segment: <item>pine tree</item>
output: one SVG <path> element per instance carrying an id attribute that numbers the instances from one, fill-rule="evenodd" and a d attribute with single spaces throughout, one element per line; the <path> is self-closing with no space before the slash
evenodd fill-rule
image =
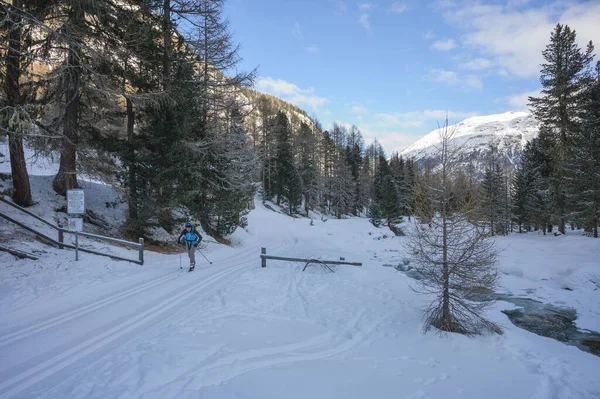
<path id="1" fill-rule="evenodd" d="M 573 137 L 579 129 L 578 125 L 580 110 L 580 105 L 585 88 L 589 81 L 589 68 L 594 57 L 593 53 L 594 47 L 590 40 L 585 51 L 581 50 L 576 42 L 576 32 L 566 25 L 557 24 L 551 35 L 550 42 L 542 53 L 545 61 L 541 69 L 541 83 L 543 87 L 540 97 L 529 97 L 530 106 L 534 115 L 542 123 L 542 129 L 550 133 L 555 144 L 552 156 L 554 166 L 550 180 L 555 212 L 559 230 L 562 234 L 566 234 L 565 225 L 569 206 L 567 194 L 568 180 L 569 176 L 565 166 L 571 154 Z"/>
<path id="2" fill-rule="evenodd" d="M 302 123 L 301 125 L 299 137 L 299 163 L 298 170 L 301 180 L 301 187 L 303 188 L 304 208 L 307 217 L 309 216 L 309 212 L 313 209 L 316 202 L 318 188 L 317 179 L 317 175 L 316 160 L 314 159 L 316 152 L 316 145 L 317 141 L 312 131 L 306 123 Z"/>
<path id="3" fill-rule="evenodd" d="M 405 162 L 405 195 L 404 199 L 406 207 L 406 214 L 410 215 L 414 215 L 415 203 L 414 199 L 417 180 L 417 173 L 418 167 L 413 159 L 407 159 Z"/>
<path id="4" fill-rule="evenodd" d="M 574 204 L 575 210 L 581 218 L 587 230 L 593 232 L 594 237 L 598 237 L 598 227 L 600 223 L 600 60 L 596 66 L 596 78 L 585 91 L 582 104 L 583 111 L 581 128 L 576 133 L 573 138 L 573 157 L 567 168 L 573 177 L 570 183 L 570 192 Z"/>
<path id="5" fill-rule="evenodd" d="M 139 187 L 144 183 L 139 181 L 141 170 L 145 167 L 137 160 L 137 155 L 146 144 L 137 140 L 136 131 L 144 123 L 139 119 L 143 114 L 142 109 L 152 103 L 159 103 L 164 95 L 161 84 L 161 68 L 163 64 L 162 58 L 155 56 L 163 51 L 160 45 L 161 32 L 156 28 L 159 24 L 156 16 L 146 7 L 133 8 L 127 13 L 122 13 L 117 24 L 123 28 L 121 45 L 113 52 L 116 60 L 113 64 L 113 74 L 121 80 L 121 89 L 125 102 L 126 139 L 118 137 L 111 152 L 116 152 L 121 159 L 124 170 L 118 174 L 128 202 L 128 217 L 125 230 L 137 234 L 138 230 L 143 230 L 144 220 L 139 210 L 145 200 Z"/>
<path id="6" fill-rule="evenodd" d="M 267 96 L 261 95 L 257 100 L 257 109 L 260 115 L 260 125 L 259 129 L 261 133 L 259 153 L 259 159 L 262 165 L 261 172 L 261 177 L 263 188 L 263 200 L 271 200 L 273 193 L 273 187 L 275 171 L 275 159 L 276 137 L 274 133 L 274 125 L 276 112 L 273 105 Z"/>
<path id="7" fill-rule="evenodd" d="M 410 215 L 408 200 L 410 195 L 409 193 L 410 189 L 409 187 L 408 170 L 407 164 L 402 157 L 397 152 L 392 154 L 390 161 L 390 166 L 398 192 L 400 212 L 403 215 Z"/>
<path id="8" fill-rule="evenodd" d="M 534 180 L 531 171 L 519 165 L 516 170 L 511 189 L 513 198 L 512 215 L 519 228 L 519 233 L 523 233 L 523 225 L 532 225 L 530 215 L 531 210 L 530 206 L 533 200 L 534 192 L 533 186 Z M 530 230 L 527 227 L 526 230 Z"/>
<path id="9" fill-rule="evenodd" d="M 255 155 L 247 138 L 247 134 L 244 126 L 242 113 L 237 107 L 231 110 L 229 131 L 221 136 L 222 147 L 217 167 L 219 174 L 219 185 L 214 185 L 209 189 L 210 197 L 215 199 L 208 203 L 207 220 L 212 228 L 220 235 L 232 233 L 236 227 L 245 225 L 242 215 L 246 210 L 254 194 L 254 185 L 251 180 L 255 173 L 256 161 Z M 193 204 L 187 204 L 191 210 L 195 210 Z M 199 214 L 204 210 L 196 210 Z"/>
<path id="10" fill-rule="evenodd" d="M 394 232 L 394 225 L 401 222 L 401 204 L 397 185 L 393 175 L 392 170 L 383 154 L 379 156 L 378 169 L 375 177 L 374 188 L 375 193 L 374 200 L 378 207 L 382 215 L 385 220 L 385 224 Z"/>
<path id="11" fill-rule="evenodd" d="M 333 184 L 334 166 L 335 146 L 328 131 L 324 131 L 323 134 L 320 157 L 322 160 L 321 166 L 322 170 L 322 196 L 321 207 L 323 212 L 330 213 L 333 200 Z"/>
<path id="12" fill-rule="evenodd" d="M 352 206 L 355 196 L 354 179 L 349 165 L 347 164 L 343 148 L 335 148 L 333 156 L 333 172 L 330 178 L 331 192 L 330 191 L 332 205 L 337 218 L 341 219 L 343 215 L 352 210 Z"/>
<path id="13" fill-rule="evenodd" d="M 372 202 L 368 209 L 367 216 L 369 217 L 369 221 L 376 227 L 380 227 L 382 222 L 383 216 L 379 203 L 375 202 Z"/>
<path id="14" fill-rule="evenodd" d="M 289 208 L 289 215 L 292 216 L 295 211 L 296 213 L 297 208 L 300 204 L 302 199 L 303 188 L 302 183 L 302 178 L 297 168 L 293 164 L 289 172 L 289 176 L 287 177 L 284 194 L 288 200 Z"/>
<path id="15" fill-rule="evenodd" d="M 365 205 L 362 199 L 363 197 L 361 192 L 360 177 L 361 166 L 363 161 L 364 143 L 361 132 L 357 127 L 353 125 L 350 130 L 346 147 L 346 158 L 352 175 L 354 192 L 354 197 L 351 206 L 351 213 L 356 216 L 360 214 Z"/>
<path id="16" fill-rule="evenodd" d="M 515 197 L 514 204 L 519 207 L 515 212 L 516 216 L 535 229 L 541 229 L 545 234 L 548 226 L 548 231 L 551 231 L 552 206 L 551 193 L 549 181 L 552 170 L 552 161 L 550 155 L 552 153 L 553 145 L 547 134 L 542 130 L 539 136 L 527 143 L 524 149 L 522 157 L 522 163 L 517 174 L 519 181 L 518 191 L 515 192 Z"/>
<path id="17" fill-rule="evenodd" d="M 483 196 L 483 202 L 482 207 L 486 219 L 490 226 L 490 232 L 492 235 L 497 234 L 506 234 L 507 230 L 506 197 L 507 197 L 504 173 L 500 165 L 492 163 L 486 167 L 482 184 Z"/>
<path id="18" fill-rule="evenodd" d="M 302 194 L 302 181 L 300 176 L 294 163 L 294 156 L 291 141 L 291 132 L 288 118 L 284 112 L 278 111 L 274 127 L 277 141 L 277 147 L 274 161 L 275 165 L 275 184 L 273 188 L 273 192 L 277 197 L 277 204 L 280 205 L 283 198 L 287 199 L 289 207 L 290 216 L 300 202 L 300 198 Z"/>

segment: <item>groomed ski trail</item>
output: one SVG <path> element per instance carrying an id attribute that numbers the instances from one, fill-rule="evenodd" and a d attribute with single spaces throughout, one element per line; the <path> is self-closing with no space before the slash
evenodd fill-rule
<path id="1" fill-rule="evenodd" d="M 201 269 L 204 273 L 187 274 L 192 278 L 175 278 L 182 273 L 178 270 L 143 283 L 126 291 L 113 294 L 10 332 L 0 337 L 0 357 L 13 360 L 6 362 L 0 371 L 0 398 L 12 398 L 47 378 L 61 371 L 110 345 L 121 345 L 134 333 L 149 328 L 152 322 L 182 306 L 191 298 L 208 296 L 241 270 L 254 267 L 260 268 L 259 247 L 252 247 L 227 258 L 218 261 L 217 267 Z M 31 345 L 32 340 L 40 342 L 37 334 L 46 336 L 52 334 L 59 336 L 64 333 L 68 335 L 83 326 L 79 337 L 73 338 L 45 350 L 24 360 L 10 354 L 27 353 L 26 348 Z M 110 306 L 132 309 L 129 303 L 137 298 L 142 304 L 126 313 L 135 315 L 123 318 L 123 312 L 114 318 L 91 331 L 84 326 L 86 320 Z M 289 249 L 290 241 L 285 241 L 272 247 L 271 252 L 278 253 Z"/>

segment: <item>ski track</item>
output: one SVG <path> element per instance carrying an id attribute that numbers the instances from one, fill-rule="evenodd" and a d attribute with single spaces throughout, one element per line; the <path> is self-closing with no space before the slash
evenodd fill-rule
<path id="1" fill-rule="evenodd" d="M 159 388 L 152 383 L 146 386 L 148 376 L 143 373 L 139 376 L 141 382 L 134 388 L 127 389 L 125 397 L 149 398 L 178 397 L 188 394 L 196 394 L 205 387 L 218 385 L 246 373 L 261 369 L 276 367 L 281 365 L 332 358 L 377 338 L 373 333 L 389 315 L 373 315 L 366 307 L 356 311 L 352 319 L 336 323 L 335 328 L 295 342 L 281 345 L 260 347 L 231 353 L 224 345 L 217 345 L 209 349 L 200 357 L 202 361 L 186 366 L 174 375 L 162 375 L 163 380 Z M 209 306 L 202 311 L 194 313 L 194 319 L 202 320 L 202 324 L 195 327 L 210 326 L 216 321 L 230 316 L 291 321 L 295 319 L 265 314 L 249 314 L 245 308 L 232 311 L 230 305 L 226 307 L 222 287 L 215 287 L 177 311 L 179 314 L 162 320 L 157 328 L 148 331 L 135 342 L 120 348 L 121 362 L 111 364 L 111 369 L 129 370 L 128 362 L 138 363 L 127 354 L 140 352 L 139 342 L 150 342 L 156 345 L 158 339 L 166 334 L 173 324 L 180 325 L 181 314 L 190 314 L 185 308 L 195 307 L 213 293 L 214 306 Z M 300 302 L 298 306 L 308 314 L 306 300 L 299 287 L 307 287 L 305 274 L 299 273 L 287 274 L 289 286 L 283 285 L 284 279 L 280 280 L 285 291 Z M 114 352 L 83 369 L 76 375 L 71 376 L 65 386 L 73 385 L 78 379 L 78 375 L 101 374 L 112 361 L 109 357 L 115 354 Z M 48 393 L 45 397 L 51 398 L 63 392 L 58 386 L 56 391 Z M 126 386 L 132 374 L 121 376 L 120 380 Z M 76 397 L 87 397 L 85 392 L 78 391 Z M 286 303 L 281 305 L 285 309 L 293 305 Z M 116 374 L 111 380 L 118 378 Z"/>
<path id="2" fill-rule="evenodd" d="M 81 342 L 72 342 L 69 349 L 47 359 L 37 359 L 37 365 L 0 382 L 0 397 L 5 399 L 10 398 L 32 387 L 36 384 L 107 346 L 130 333 L 139 330 L 164 314 L 168 314 L 186 304 L 189 299 L 207 290 L 212 292 L 227 282 L 229 277 L 250 266 L 258 266 L 258 259 L 254 257 L 247 261 L 249 254 L 257 252 L 258 247 L 253 247 L 222 260 L 224 268 L 213 274 L 196 278 L 160 296 L 160 299 L 147 303 L 145 310 L 133 317 L 112 325 L 108 322 L 108 327 L 98 329 L 96 333 Z M 0 348 L 49 329 L 72 328 L 72 324 L 62 326 L 68 322 L 98 310 L 106 306 L 123 301 L 133 295 L 149 292 L 153 288 L 171 280 L 183 272 L 179 271 L 168 275 L 155 278 L 129 290 L 111 295 L 49 318 L 0 337 Z M 289 248 L 289 241 L 284 241 L 271 250 L 272 253 L 278 253 Z M 126 339 L 118 344 L 125 344 Z"/>
<path id="3" fill-rule="evenodd" d="M 4 346 L 43 331 L 49 328 L 54 327 L 76 318 L 92 312 L 105 306 L 119 301 L 135 294 L 142 293 L 173 279 L 179 276 L 183 272 L 177 271 L 158 278 L 154 277 L 137 286 L 125 291 L 121 291 L 109 296 L 92 301 L 73 309 L 12 332 L 0 337 L 0 349 Z M 238 258 L 243 258 L 257 250 L 253 248 L 240 253 L 230 256 L 219 261 L 221 262 L 232 261 Z"/>
<path id="4" fill-rule="evenodd" d="M 299 342 L 272 348 L 254 349 L 224 357 L 213 364 L 190 372 L 180 378 L 184 380 L 192 379 L 187 388 L 196 391 L 208 386 L 217 385 L 243 374 L 254 370 L 282 365 L 282 364 L 330 358 L 348 351 L 366 341 L 386 317 L 380 317 L 373 321 L 365 321 L 365 313 L 363 312 L 346 325 L 343 334 L 338 335 L 330 332 Z"/>

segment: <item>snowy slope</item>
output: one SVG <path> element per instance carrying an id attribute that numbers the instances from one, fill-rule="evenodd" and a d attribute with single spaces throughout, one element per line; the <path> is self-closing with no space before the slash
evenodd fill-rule
<path id="1" fill-rule="evenodd" d="M 575 347 L 530 333 L 512 324 L 502 310 L 516 307 L 501 300 L 487 314 L 505 328 L 505 335 L 470 338 L 453 334 L 422 334 L 422 309 L 430 300 L 410 290 L 413 280 L 393 267 L 403 260 L 402 240 L 360 218 L 320 220 L 294 219 L 266 208 L 258 198 L 248 217 L 248 229 L 238 229 L 232 236 L 233 247 L 203 241 L 200 251 L 214 263 L 210 266 L 201 256 L 195 272 L 180 271 L 180 261 L 185 268 L 187 258 L 147 251 L 144 267 L 83 253 L 76 263 L 73 252 L 47 247 L 0 219 L 0 241 L 40 254 L 40 261 L 20 260 L 0 251 L 0 398 L 158 398 L 203 398 L 228 399 L 259 398 L 314 399 L 345 398 L 493 398 L 541 399 L 562 398 L 592 399 L 600 397 L 597 372 L 600 368 L 600 358 Z M 559 237 L 531 234 L 500 237 L 503 292 L 576 308 L 580 327 L 596 329 L 600 326 L 600 291 L 594 282 L 600 282 L 600 241 L 575 235 Z M 303 264 L 269 260 L 266 268 L 260 268 L 260 247 L 274 255 L 364 262 L 362 267 L 338 266 L 332 274 L 315 265 L 302 272 Z M 49 189 L 51 175 L 33 178 L 34 192 L 44 195 Z M 101 199 L 90 203 L 94 212 L 118 219 L 118 210 L 106 208 Z M 32 209 L 45 216 L 52 213 L 52 206 L 42 202 Z M 109 197 L 109 187 L 90 186 Z"/>
<path id="2" fill-rule="evenodd" d="M 526 112 L 509 112 L 501 114 L 471 117 L 457 124 L 449 126 L 449 130 L 455 132 L 451 145 L 457 148 L 457 161 L 460 168 L 467 171 L 467 166 L 471 163 L 477 175 L 481 175 L 490 155 L 490 144 L 497 147 L 497 159 L 505 166 L 510 168 L 518 163 L 524 145 L 538 134 L 539 124 L 531 114 Z M 440 129 L 436 129 L 423 137 L 402 152 L 402 156 L 406 158 L 414 157 L 420 164 L 430 161 L 434 166 L 438 163 L 436 146 L 440 143 L 439 137 Z"/>

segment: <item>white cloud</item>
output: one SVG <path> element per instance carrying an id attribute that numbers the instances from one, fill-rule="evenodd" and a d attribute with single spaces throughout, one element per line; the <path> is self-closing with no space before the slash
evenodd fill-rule
<path id="1" fill-rule="evenodd" d="M 362 133 L 367 145 L 373 142 L 375 138 L 382 144 L 388 155 L 395 151 L 399 152 L 413 144 L 423 134 L 423 130 L 432 131 L 448 117 L 451 123 L 456 123 L 469 117 L 479 115 L 475 112 L 470 112 L 438 110 L 429 110 L 406 112 L 393 113 L 375 112 L 359 104 L 357 105 L 349 106 L 357 118 L 358 122 L 356 125 Z M 338 121 L 338 124 L 350 128 L 351 124 Z"/>
<path id="2" fill-rule="evenodd" d="M 341 0 L 336 1 L 338 13 L 345 13 L 348 9 L 348 7 L 345 1 Z"/>
<path id="3" fill-rule="evenodd" d="M 515 110 L 521 111 L 524 110 L 528 110 L 528 102 L 529 102 L 528 98 L 531 96 L 536 97 L 540 95 L 540 90 L 534 90 L 523 93 L 511 96 L 507 99 L 510 106 Z"/>
<path id="4" fill-rule="evenodd" d="M 327 101 L 327 98 L 316 96 L 314 93 L 314 88 L 302 89 L 294 84 L 281 79 L 276 79 L 269 77 L 262 78 L 259 78 L 256 84 L 256 89 L 276 96 L 282 99 L 298 106 L 307 105 L 316 110 L 321 108 Z"/>
<path id="5" fill-rule="evenodd" d="M 480 78 L 476 75 L 469 74 L 464 76 L 454 71 L 450 71 L 438 69 L 431 69 L 428 75 L 428 78 L 434 81 L 443 83 L 454 86 L 457 86 L 468 89 L 483 89 L 483 84 Z"/>
<path id="6" fill-rule="evenodd" d="M 551 33 L 557 23 L 565 23 L 577 32 L 578 44 L 583 48 L 590 39 L 596 43 L 600 42 L 600 2 L 594 1 L 579 3 L 572 1 L 558 1 L 550 2 L 538 8 L 515 8 L 526 3 L 521 0 L 513 1 L 510 6 L 492 5 L 481 5 L 480 3 L 464 2 L 459 6 L 449 9 L 444 9 L 444 14 L 447 20 L 466 31 L 462 38 L 462 44 L 475 50 L 483 58 L 488 59 L 511 76 L 522 77 L 533 77 L 539 75 L 540 65 L 543 61 L 542 53 L 549 41 Z"/>
<path id="7" fill-rule="evenodd" d="M 356 105 L 351 107 L 353 113 L 357 115 L 363 115 L 367 113 L 368 111 L 364 106 L 358 105 Z"/>
<path id="8" fill-rule="evenodd" d="M 425 110 L 423 111 L 417 111 L 397 113 L 373 113 L 373 118 L 372 122 L 369 126 L 380 128 L 392 128 L 396 129 L 401 128 L 405 129 L 412 128 L 421 128 L 431 125 L 431 131 L 437 126 L 437 122 L 445 120 L 446 116 L 451 120 L 459 121 L 478 114 L 474 112 L 465 112 L 448 110 Z"/>
<path id="9" fill-rule="evenodd" d="M 382 145 L 388 156 L 395 152 L 399 152 L 408 147 L 418 140 L 419 136 L 418 134 L 401 132 L 393 129 L 391 130 L 383 128 L 373 127 L 359 123 L 355 125 L 361 133 L 364 139 L 366 145 L 370 145 L 376 139 Z M 339 121 L 335 121 L 335 123 L 349 130 L 352 126 L 352 124 Z"/>
<path id="10" fill-rule="evenodd" d="M 450 9 L 456 6 L 456 3 L 452 0 L 437 0 L 430 3 L 430 8 L 435 9 L 433 10 L 441 11 L 445 10 Z"/>
<path id="11" fill-rule="evenodd" d="M 307 51 L 311 53 L 317 53 L 319 52 L 319 48 L 316 46 L 308 46 L 306 47 L 306 51 Z"/>
<path id="12" fill-rule="evenodd" d="M 430 30 L 428 31 L 424 34 L 424 38 L 428 40 L 430 40 L 434 38 L 435 38 L 435 34 Z"/>
<path id="13" fill-rule="evenodd" d="M 292 32 L 295 37 L 300 40 L 304 39 L 303 38 L 303 35 L 301 27 L 299 23 L 297 21 L 295 24 Z"/>
<path id="14" fill-rule="evenodd" d="M 400 2 L 394 2 L 390 8 L 390 11 L 394 13 L 398 13 L 398 14 L 402 13 L 407 10 L 408 7 L 406 3 Z"/>
<path id="15" fill-rule="evenodd" d="M 463 69 L 474 70 L 482 70 L 492 68 L 493 64 L 490 60 L 483 58 L 475 58 L 475 59 L 459 64 L 459 68 Z"/>
<path id="16" fill-rule="evenodd" d="M 510 8 L 514 8 L 521 7 L 528 4 L 531 0 L 508 0 L 508 2 L 507 6 Z"/>
<path id="17" fill-rule="evenodd" d="M 359 21 L 362 26 L 368 31 L 371 31 L 372 28 L 371 27 L 369 19 L 369 14 L 365 13 L 362 13 L 359 18 Z"/>
<path id="18" fill-rule="evenodd" d="M 449 51 L 457 47 L 455 40 L 451 39 L 446 39 L 448 40 L 439 40 L 433 43 L 431 47 L 431 48 L 442 51 Z"/>
<path id="19" fill-rule="evenodd" d="M 382 146 L 386 152 L 386 156 L 390 156 L 394 152 L 400 152 L 412 145 L 419 139 L 419 135 L 412 133 L 405 133 L 398 131 L 386 132 L 364 131 L 363 132 L 365 139 L 365 143 L 369 144 L 373 142 L 376 137 L 378 141 Z"/>
<path id="20" fill-rule="evenodd" d="M 369 11 L 374 6 L 370 3 L 358 3 L 358 6 L 359 10 L 364 11 Z"/>

